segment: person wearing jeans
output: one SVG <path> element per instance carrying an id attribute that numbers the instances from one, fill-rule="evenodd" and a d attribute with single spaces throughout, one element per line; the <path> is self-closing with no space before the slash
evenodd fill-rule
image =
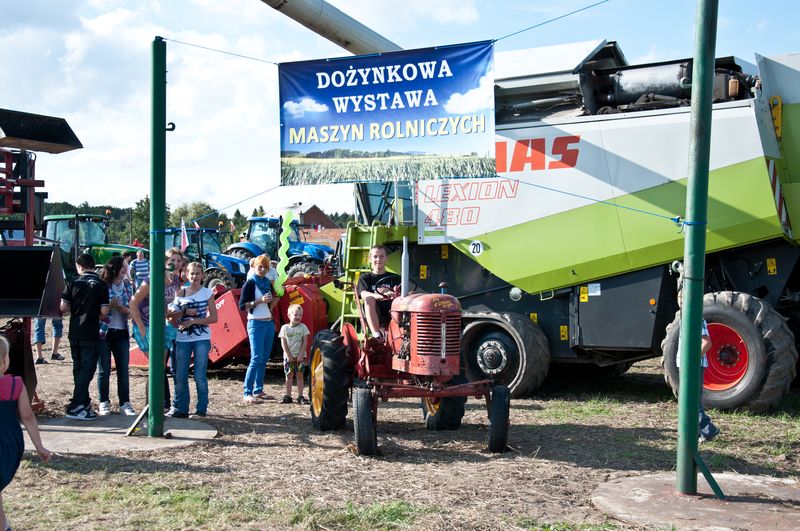
<path id="1" fill-rule="evenodd" d="M 34 341 L 37 355 L 36 364 L 46 364 L 47 362 L 43 356 L 43 346 L 45 342 L 45 334 L 46 318 L 37 318 L 34 322 L 33 335 L 34 333 Z M 63 332 L 63 321 L 59 318 L 52 318 L 53 336 L 53 346 L 50 360 L 63 361 L 65 358 L 58 352 L 59 346 Z"/>
<path id="2" fill-rule="evenodd" d="M 253 403 L 259 398 L 264 399 L 271 398 L 263 392 L 264 376 L 267 362 L 270 356 L 275 332 L 275 327 L 270 307 L 278 301 L 272 297 L 271 284 L 266 275 L 270 266 L 269 258 L 264 254 L 253 259 L 255 271 L 255 275 L 248 279 L 242 287 L 239 303 L 239 309 L 247 312 L 247 329 L 250 346 L 250 360 L 245 377 L 243 391 L 243 402 L 248 403 Z"/>
<path id="3" fill-rule="evenodd" d="M 128 327 L 129 308 L 132 295 L 131 285 L 126 280 L 127 268 L 124 257 L 114 255 L 102 268 L 99 277 L 108 284 L 110 307 L 108 326 L 105 336 L 99 340 L 99 351 L 97 383 L 100 402 L 99 415 L 107 415 L 111 413 L 109 397 L 109 385 L 111 369 L 111 358 L 113 354 L 116 370 L 118 395 L 121 413 L 132 416 L 137 414 L 130 402 L 129 381 L 130 338 Z"/>
<path id="4" fill-rule="evenodd" d="M 200 340 L 188 342 L 177 342 L 175 353 L 175 388 L 173 408 L 168 415 L 174 417 L 183 417 L 188 416 L 190 399 L 189 382 L 189 370 L 193 357 L 194 363 L 193 372 L 197 396 L 195 414 L 199 416 L 206 416 L 208 408 L 208 384 L 207 375 L 208 357 L 211 346 L 210 340 Z"/>
<path id="5" fill-rule="evenodd" d="M 185 419 L 189 414 L 189 389 L 188 384 L 189 368 L 194 354 L 194 377 L 197 395 L 195 415 L 206 416 L 208 405 L 208 385 L 206 373 L 210 348 L 211 331 L 208 325 L 217 322 L 217 315 L 213 292 L 202 284 L 204 270 L 202 264 L 193 261 L 187 267 L 189 286 L 179 289 L 169 310 L 177 320 L 178 335 L 176 341 L 175 370 L 175 396 L 172 407 L 166 416 Z"/>
<path id="6" fill-rule="evenodd" d="M 93 257 L 87 254 L 81 254 L 76 261 L 76 267 L 79 275 L 67 284 L 62 295 L 60 308 L 63 314 L 70 313 L 69 341 L 73 360 L 73 371 L 74 387 L 72 399 L 66 409 L 66 418 L 78 420 L 96 420 L 97 414 L 92 410 L 89 392 L 89 386 L 94 376 L 99 355 L 98 350 L 100 327 L 100 318 L 108 315 L 109 309 L 108 286 L 94 273 L 95 263 Z"/>

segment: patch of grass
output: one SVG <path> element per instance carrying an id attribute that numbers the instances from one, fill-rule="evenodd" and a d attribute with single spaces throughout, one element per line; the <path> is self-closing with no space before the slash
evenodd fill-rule
<path id="1" fill-rule="evenodd" d="M 617 415 L 622 413 L 623 405 L 608 397 L 602 396 L 593 396 L 579 402 L 555 401 L 549 401 L 546 406 L 540 413 L 540 415 L 551 420 L 564 421 L 571 421 L 586 420 L 596 418 L 603 418 Z"/>
<path id="2" fill-rule="evenodd" d="M 542 531 L 609 531 L 619 529 L 616 525 L 607 523 L 599 524 L 585 524 L 587 523 L 576 524 L 565 522 L 540 522 L 534 519 L 528 518 L 523 518 L 518 521 L 518 525 L 524 529 Z"/>
<path id="3" fill-rule="evenodd" d="M 370 530 L 377 529 L 386 530 L 410 528 L 417 517 L 433 510 L 413 505 L 403 501 L 398 501 L 387 503 L 376 503 L 366 506 L 359 506 L 350 501 L 344 508 L 316 507 L 313 500 L 308 498 L 300 506 L 293 510 L 288 519 L 289 523 L 293 525 L 302 525 L 313 529 L 320 528 L 328 529 L 333 528 L 359 530 Z"/>
<path id="4" fill-rule="evenodd" d="M 262 522 L 274 511 L 254 492 L 246 491 L 220 497 L 209 487 L 180 484 L 175 485 L 137 481 L 124 484 L 109 484 L 94 488 L 64 487 L 57 490 L 49 500 L 41 500 L 47 508 L 46 513 L 39 514 L 38 523 L 44 527 L 63 528 L 77 527 L 87 516 L 85 507 L 102 507 L 104 514 L 115 515 L 115 526 L 123 528 L 163 528 L 212 527 L 225 522 Z"/>
<path id="5" fill-rule="evenodd" d="M 37 526 L 48 529 L 71 528 L 85 528 L 89 521 L 103 528 L 110 527 L 121 529 L 185 529 L 227 527 L 284 528 L 292 526 L 314 529 L 391 530 L 413 528 L 417 517 L 437 509 L 433 507 L 415 505 L 402 501 L 362 505 L 349 501 L 345 505 L 317 503 L 312 497 L 300 500 L 285 498 L 276 500 L 253 486 L 237 490 L 219 490 L 208 484 L 194 484 L 168 474 L 156 474 L 149 476 L 139 475 L 120 480 L 82 482 L 78 480 L 36 497 L 35 521 Z M 33 498 L 26 496 L 16 496 L 7 499 L 7 508 L 11 514 L 21 515 L 29 510 Z M 86 507 L 103 508 L 100 512 L 86 513 Z"/>

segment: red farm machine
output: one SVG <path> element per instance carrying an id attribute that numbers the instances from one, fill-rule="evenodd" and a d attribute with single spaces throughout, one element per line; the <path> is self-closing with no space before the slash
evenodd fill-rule
<path id="1" fill-rule="evenodd" d="M 6 337 L 11 345 L 9 373 L 23 377 L 26 388 L 36 410 L 38 401 L 33 400 L 37 382 L 31 347 L 31 318 L 60 317 L 59 303 L 64 282 L 58 242 L 49 241 L 47 245 L 34 245 L 36 229 L 41 226 L 43 206 L 46 193 L 35 190 L 44 186 L 44 182 L 36 178 L 35 166 L 37 151 L 55 154 L 83 147 L 64 119 L 4 109 L 0 109 L 0 278 L 5 279 L 0 290 L 0 319 L 8 319 L 0 328 L 0 333 Z"/>
<path id="2" fill-rule="evenodd" d="M 377 415 L 379 403 L 392 398 L 419 398 L 426 427 L 432 430 L 451 430 L 460 428 L 467 397 L 485 398 L 489 415 L 489 448 L 492 453 L 506 450 L 509 424 L 510 395 L 508 387 L 500 385 L 492 386 L 490 380 L 467 382 L 461 375 L 461 305 L 455 297 L 445 292 L 446 284 L 440 284 L 441 293 L 407 293 L 407 275 L 403 275 L 402 290 L 392 292 L 391 319 L 382 338 L 374 338 L 365 333 L 361 340 L 353 323 L 343 322 L 340 332 L 324 330 L 317 333 L 311 351 L 311 416 L 314 427 L 321 430 L 339 429 L 345 425 L 348 398 L 352 396 L 354 429 L 358 454 L 377 455 Z M 359 312 L 361 330 L 367 330 L 358 294 L 353 283 L 342 287 L 352 290 Z"/>

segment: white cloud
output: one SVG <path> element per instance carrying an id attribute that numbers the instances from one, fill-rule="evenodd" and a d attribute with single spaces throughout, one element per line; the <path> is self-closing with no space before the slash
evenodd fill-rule
<path id="1" fill-rule="evenodd" d="M 292 117 L 297 118 L 304 116 L 306 112 L 328 112 L 328 105 L 318 103 L 311 98 L 302 98 L 299 102 L 291 101 L 285 102 L 283 106 Z"/>
<path id="2" fill-rule="evenodd" d="M 494 92 L 493 76 L 490 72 L 480 78 L 479 86 L 470 90 L 463 94 L 456 93 L 452 95 L 444 105 L 444 109 L 451 114 L 463 114 L 474 113 L 481 110 L 492 108 Z"/>

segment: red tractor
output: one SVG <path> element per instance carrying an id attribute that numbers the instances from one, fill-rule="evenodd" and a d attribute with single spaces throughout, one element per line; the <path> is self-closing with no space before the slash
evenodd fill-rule
<path id="1" fill-rule="evenodd" d="M 466 397 L 485 398 L 489 416 L 489 450 L 494 453 L 506 450 L 509 424 L 510 394 L 506 386 L 492 386 L 489 380 L 468 382 L 460 376 L 461 309 L 459 301 L 442 290 L 441 294 L 412 294 L 401 296 L 395 291 L 391 308 L 391 319 L 383 338 L 359 339 L 355 327 L 348 322 L 343 325 L 340 334 L 330 330 L 322 330 L 316 335 L 311 351 L 311 415 L 313 426 L 320 430 L 340 429 L 345 425 L 348 398 L 352 395 L 355 438 L 358 454 L 373 455 L 378 453 L 376 430 L 378 403 L 393 397 L 420 397 L 423 417 L 428 430 L 455 430 L 461 425 Z M 362 330 L 367 330 L 358 294 L 354 297 L 358 304 Z"/>

